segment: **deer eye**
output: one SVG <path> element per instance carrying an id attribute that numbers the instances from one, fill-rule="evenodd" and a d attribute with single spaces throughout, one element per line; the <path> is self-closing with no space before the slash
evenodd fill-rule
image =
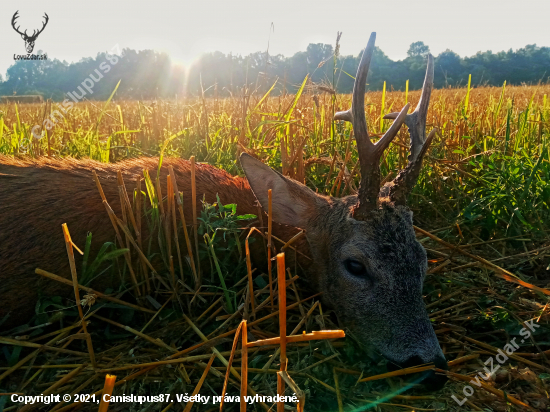
<path id="1" fill-rule="evenodd" d="M 344 262 L 344 266 L 347 271 L 351 274 L 355 276 L 365 276 L 367 275 L 367 271 L 365 266 L 360 262 L 356 260 L 352 259 L 346 259 Z"/>

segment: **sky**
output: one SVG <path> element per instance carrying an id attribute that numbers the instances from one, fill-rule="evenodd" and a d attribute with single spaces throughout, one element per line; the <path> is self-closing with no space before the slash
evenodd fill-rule
<path id="1" fill-rule="evenodd" d="M 171 0 L 96 0 L 92 1 L 42 0 L 3 0 L 0 21 L 0 74 L 4 76 L 8 67 L 14 63 L 14 54 L 25 54 L 24 42 L 11 26 L 11 20 L 14 13 L 19 10 L 18 24 L 30 33 L 42 26 L 43 13 L 49 14 L 49 24 L 37 38 L 34 53 L 41 50 L 47 53 L 48 57 L 73 62 L 85 57 L 94 57 L 99 52 L 128 48 L 139 50 L 150 49 L 167 52 L 175 62 L 188 65 L 201 54 L 218 50 L 225 53 L 244 54 L 269 49 L 270 53 L 289 56 L 299 51 L 304 51 L 309 43 L 334 43 L 337 31 L 342 31 L 341 53 L 357 55 L 365 46 L 371 31 L 377 32 L 377 45 L 393 60 L 404 59 L 411 42 L 423 41 L 435 56 L 448 48 L 462 56 L 470 56 L 479 51 L 498 51 L 521 48 L 528 44 L 550 47 L 550 0 L 463 0 L 459 1 L 437 0 L 401 0 L 383 1 L 361 0 L 350 1 L 304 0 L 281 0 L 268 2 L 261 0 L 211 0 L 207 1 Z"/>

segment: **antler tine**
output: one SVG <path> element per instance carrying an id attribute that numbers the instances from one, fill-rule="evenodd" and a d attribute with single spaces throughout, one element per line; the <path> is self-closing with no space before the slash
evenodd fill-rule
<path id="1" fill-rule="evenodd" d="M 406 104 L 401 111 L 397 115 L 392 125 L 375 145 L 377 153 L 379 154 L 379 157 L 381 157 L 386 148 L 387 148 L 400 129 L 402 125 L 406 120 L 409 115 L 407 114 L 410 106 L 410 104 Z"/>
<path id="2" fill-rule="evenodd" d="M 427 115 L 431 94 L 433 88 L 434 68 L 434 61 L 433 56 L 429 53 L 425 78 L 419 103 L 412 114 L 407 126 L 411 125 L 411 141 L 410 145 L 411 151 L 409 158 L 409 161 L 415 162 L 418 158 L 427 139 L 425 131 Z"/>
<path id="3" fill-rule="evenodd" d="M 49 17 L 46 12 L 45 14 L 44 12 L 45 23 L 44 21 L 43 26 L 41 30 L 40 29 L 40 33 L 42 32 L 48 23 L 49 21 Z"/>
<path id="4" fill-rule="evenodd" d="M 45 28 L 49 21 L 49 17 L 46 12 L 45 14 L 44 12 L 44 16 L 45 20 L 43 23 L 43 27 L 39 30 L 38 31 L 34 30 L 32 35 L 31 38 L 36 38 Z"/>
<path id="5" fill-rule="evenodd" d="M 413 113 L 406 116 L 405 123 L 409 129 L 410 137 L 410 154 L 408 158 L 409 162 L 413 162 L 417 160 L 423 146 L 427 140 L 425 131 L 427 115 L 431 94 L 433 88 L 434 68 L 434 63 L 433 56 L 429 53 L 427 68 L 420 99 L 418 104 Z M 384 116 L 385 119 L 394 119 L 398 117 L 399 113 L 390 113 Z"/>
<path id="6" fill-rule="evenodd" d="M 15 27 L 16 21 L 19 18 L 18 11 L 16 11 L 12 18 L 12 26 L 16 32 L 20 34 L 20 35 L 24 35 L 24 33 L 20 32 L 19 29 L 20 26 L 16 27 L 18 28 Z"/>
<path id="7" fill-rule="evenodd" d="M 361 151 L 366 151 L 366 147 L 371 148 L 373 145 L 369 138 L 368 133 L 365 113 L 364 111 L 365 105 L 364 101 L 367 77 L 375 47 L 376 34 L 374 31 L 370 37 L 359 64 L 354 85 L 352 97 L 352 105 L 351 109 L 353 128 L 358 147 L 362 147 Z"/>
<path id="8" fill-rule="evenodd" d="M 429 54 L 425 78 L 419 103 L 413 113 L 406 116 L 405 123 L 409 129 L 410 139 L 410 152 L 407 167 L 399 173 L 397 177 L 391 182 L 386 184 L 380 191 L 380 198 L 385 197 L 397 204 L 405 204 L 407 195 L 412 189 L 418 178 L 421 168 L 423 158 L 437 130 L 435 127 L 426 138 L 426 125 L 427 115 L 432 89 L 433 91 L 434 67 L 433 55 Z M 391 113 L 383 117 L 387 119 L 397 118 L 402 114 Z"/>
<path id="9" fill-rule="evenodd" d="M 372 148 L 373 145 L 369 138 L 367 128 L 366 117 L 364 111 L 364 104 L 365 86 L 370 64 L 375 47 L 376 33 L 372 32 L 359 64 L 354 84 L 352 96 L 352 108 L 346 111 L 338 112 L 334 115 L 334 119 L 348 121 L 352 123 L 354 132 L 356 139 L 359 153 L 363 152 L 368 148 Z"/>
<path id="10" fill-rule="evenodd" d="M 364 110 L 365 106 L 364 98 L 366 81 L 375 46 L 376 33 L 373 32 L 363 53 L 357 72 L 354 84 L 351 109 L 336 113 L 333 119 L 348 121 L 352 123 L 356 141 L 362 175 L 359 190 L 359 201 L 353 212 L 354 219 L 365 220 L 372 210 L 376 208 L 380 186 L 380 178 L 379 161 L 384 151 L 396 135 L 406 118 L 409 106 L 405 106 L 397 116 L 395 121 L 390 128 L 376 144 L 372 143 L 368 134 L 366 118 Z"/>

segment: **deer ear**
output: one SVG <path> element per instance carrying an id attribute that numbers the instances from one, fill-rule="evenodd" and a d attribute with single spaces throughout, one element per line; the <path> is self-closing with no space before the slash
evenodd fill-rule
<path id="1" fill-rule="evenodd" d="M 260 161 L 245 153 L 240 156 L 240 161 L 253 192 L 266 213 L 268 212 L 268 190 L 272 188 L 272 206 L 273 220 L 278 223 L 301 228 L 307 228 L 309 222 L 316 219 L 321 208 L 328 203 L 326 198 L 318 195 L 306 186 L 298 182 L 285 177 Z"/>

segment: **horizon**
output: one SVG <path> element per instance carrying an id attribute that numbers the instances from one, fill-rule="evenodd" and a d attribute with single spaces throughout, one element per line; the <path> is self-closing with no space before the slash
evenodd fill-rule
<path id="1" fill-rule="evenodd" d="M 383 4 L 357 5 L 357 12 L 349 13 L 349 7 L 335 8 L 331 3 L 303 2 L 296 4 L 286 1 L 266 12 L 256 2 L 244 1 L 229 5 L 216 0 L 206 4 L 193 4 L 193 10 L 186 4 L 160 0 L 153 11 L 149 5 L 121 0 L 114 5 L 102 0 L 76 14 L 61 2 L 49 5 L 33 0 L 23 5 L 13 0 L 8 0 L 4 6 L 8 12 L 0 25 L 0 36 L 4 41 L 5 52 L 0 54 L 0 74 L 5 78 L 7 69 L 14 64 L 13 56 L 25 54 L 24 42 L 11 25 L 12 15 L 19 10 L 18 25 L 30 32 L 41 27 L 44 13 L 49 15 L 48 25 L 36 40 L 34 54 L 40 50 L 47 54 L 48 58 L 73 63 L 109 50 L 118 45 L 119 49 L 152 50 L 166 53 L 174 63 L 188 67 L 202 55 L 216 51 L 244 56 L 269 49 L 270 55 L 281 55 L 288 57 L 305 50 L 310 43 L 335 44 L 337 31 L 343 32 L 340 51 L 342 55 L 358 55 L 364 47 L 371 32 L 377 32 L 377 46 L 393 61 L 403 60 L 411 43 L 423 40 L 435 57 L 448 48 L 462 57 L 474 56 L 477 52 L 515 50 L 534 44 L 540 47 L 549 47 L 544 18 L 550 13 L 550 3 L 542 0 L 533 0 L 528 8 L 514 9 L 514 14 L 508 11 L 511 1 L 500 2 L 497 8 L 490 4 L 479 5 L 472 0 L 466 0 L 459 6 L 443 5 L 434 0 L 424 0 L 421 5 L 398 0 L 389 11 Z M 414 30 L 410 30 L 411 21 L 416 22 Z"/>
<path id="2" fill-rule="evenodd" d="M 226 52 L 219 50 L 214 50 L 210 51 L 206 51 L 192 59 L 190 65 L 174 59 L 170 62 L 176 66 L 183 66 L 186 68 L 192 67 L 202 56 L 215 53 L 221 53 L 227 56 L 231 55 L 244 58 L 255 53 L 264 53 L 266 50 L 257 50 L 244 54 L 240 53 Z M 483 53 L 490 52 L 494 54 L 505 53 L 509 51 L 516 52 L 529 46 L 535 46 L 538 48 L 550 48 L 550 46 L 542 46 L 538 44 L 527 44 L 516 49 L 509 48 L 502 50 L 480 50 L 473 54 L 469 55 L 461 55 L 453 50 L 447 49 L 455 53 L 462 59 L 474 57 L 478 53 Z M 70 61 L 54 58 L 48 56 L 48 60 L 58 60 L 68 65 L 76 64 L 87 59 L 94 59 L 99 55 L 107 51 L 97 51 L 96 53 L 86 56 L 82 56 L 76 60 Z M 165 51 L 154 49 L 143 49 L 119 48 L 117 52 L 115 47 L 110 53 L 121 56 L 123 50 L 130 50 L 138 53 L 148 51 L 165 54 L 172 60 L 172 56 Z M 297 53 L 305 52 L 309 44 L 327 44 L 334 47 L 335 43 L 310 43 L 302 50 L 298 50 L 290 55 L 269 53 L 269 56 L 281 56 L 288 59 Z M 340 52 L 339 57 L 347 57 L 349 56 L 356 57 L 360 56 L 363 51 L 364 47 L 355 53 L 345 53 Z M 407 59 L 407 54 L 401 58 L 395 59 L 388 55 L 382 48 L 381 50 L 391 61 L 400 62 Z M 430 49 L 429 53 L 435 57 L 448 50 L 445 50 L 436 54 Z M 33 53 L 38 54 L 43 51 L 37 48 Z M 6 72 L 0 73 L 6 81 Z"/>

